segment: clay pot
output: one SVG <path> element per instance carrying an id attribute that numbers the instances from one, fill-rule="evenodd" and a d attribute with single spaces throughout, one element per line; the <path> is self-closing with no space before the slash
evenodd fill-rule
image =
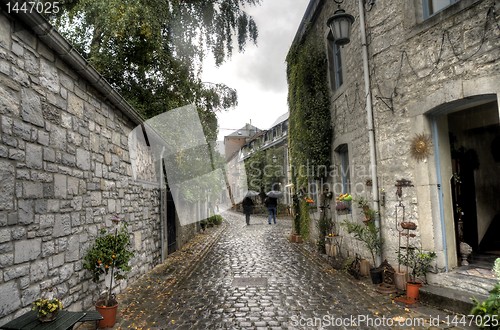
<path id="1" fill-rule="evenodd" d="M 110 307 L 104 306 L 97 306 L 96 304 L 96 309 L 103 317 L 103 319 L 99 321 L 98 327 L 101 328 L 109 328 L 113 327 L 116 321 L 116 317 L 118 304 L 114 304 L 116 305 Z"/>
<path id="2" fill-rule="evenodd" d="M 406 289 L 407 293 L 407 297 L 414 300 L 418 300 L 419 298 L 419 289 L 422 285 L 422 283 L 411 282 L 407 282 Z"/>
<path id="3" fill-rule="evenodd" d="M 416 223 L 412 222 L 401 222 L 401 226 L 403 229 L 414 230 L 418 227 L 417 226 Z"/>

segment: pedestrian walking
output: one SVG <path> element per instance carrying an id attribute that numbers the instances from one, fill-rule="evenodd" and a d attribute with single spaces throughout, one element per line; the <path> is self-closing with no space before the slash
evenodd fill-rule
<path id="1" fill-rule="evenodd" d="M 243 210 L 244 213 L 246 218 L 246 224 L 249 225 L 250 223 L 250 215 L 252 214 L 253 210 L 254 203 L 252 199 L 249 197 L 245 197 L 242 202 Z"/>
<path id="2" fill-rule="evenodd" d="M 273 219 L 275 225 L 277 222 L 276 223 L 277 207 L 277 198 L 268 196 L 268 197 L 265 198 L 264 203 L 266 207 L 268 210 L 269 215 L 268 216 L 268 224 L 271 224 Z"/>

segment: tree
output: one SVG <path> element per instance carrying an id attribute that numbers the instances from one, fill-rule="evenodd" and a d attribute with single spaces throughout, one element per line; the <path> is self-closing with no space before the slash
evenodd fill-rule
<path id="1" fill-rule="evenodd" d="M 200 78 L 203 58 L 211 51 L 218 66 L 232 54 L 234 44 L 243 52 L 248 40 L 256 43 L 258 34 L 255 22 L 244 10 L 244 5 L 257 5 L 261 0 L 67 0 L 60 5 L 61 11 L 47 17 L 75 47 L 107 80 L 133 106 L 148 119 L 167 110 L 194 103 L 200 111 L 200 117 L 213 125 L 213 111 L 226 109 L 237 104 L 236 91 L 222 84 L 203 83 Z"/>

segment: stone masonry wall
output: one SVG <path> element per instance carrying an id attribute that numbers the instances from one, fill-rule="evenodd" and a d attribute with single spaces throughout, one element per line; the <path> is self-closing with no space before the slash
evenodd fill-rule
<path id="1" fill-rule="evenodd" d="M 95 90 L 23 25 L 2 13 L 0 17 L 0 257 L 0 325 L 30 309 L 30 302 L 54 288 L 66 307 L 73 311 L 90 308 L 102 287 L 91 282 L 89 273 L 82 269 L 82 258 L 101 226 L 110 226 L 110 216 L 116 213 L 126 220 L 133 235 L 132 240 L 136 254 L 132 262 L 133 268 L 128 279 L 133 280 L 160 262 L 159 195 L 155 185 L 133 181 L 127 138 L 135 125 Z M 116 293 L 127 285 L 123 280 Z"/>
<path id="2" fill-rule="evenodd" d="M 427 234 L 423 247 L 429 249 L 435 248 L 435 243 L 442 237 L 434 237 L 433 223 L 440 221 L 433 218 L 438 211 L 430 209 L 432 192 L 435 187 L 434 161 L 418 162 L 410 156 L 410 140 L 418 133 L 430 133 L 430 124 L 421 111 L 420 117 L 410 112 L 409 108 L 419 108 L 415 103 L 429 95 L 436 95 L 445 102 L 464 98 L 460 88 L 466 84 L 480 88 L 485 78 L 500 83 L 500 41 L 498 27 L 500 7 L 495 1 L 462 0 L 436 16 L 424 21 L 419 16 L 418 1 L 398 2 L 378 0 L 371 10 L 365 12 L 367 30 L 370 73 L 375 132 L 379 187 L 386 195 L 385 206 L 381 206 L 381 223 L 385 245 L 383 255 L 395 264 L 398 236 L 396 229 L 396 180 L 404 178 L 412 181 L 415 187 L 403 188 L 403 200 L 409 217 L 419 225 L 415 242 L 420 240 L 421 230 L 425 230 Z M 344 84 L 331 94 L 333 135 L 332 162 L 339 167 L 340 161 L 334 150 L 341 144 L 348 143 L 351 174 L 351 191 L 355 198 L 360 196 L 372 200 L 371 187 L 366 184 L 370 176 L 370 164 L 360 34 L 358 1 L 349 1 L 342 4 L 342 9 L 356 17 L 352 29 L 351 43 L 342 48 Z M 326 1 L 310 28 L 309 38 L 320 38 L 326 41 L 327 26 L 326 21 L 336 9 L 336 3 Z M 342 246 L 369 258 L 369 253 L 347 237 Z M 354 204 L 352 218 L 357 221 L 362 216 Z M 418 200 L 417 188 L 425 190 L 426 198 Z M 340 177 L 334 175 L 332 180 L 339 183 Z M 496 5 L 496 14 L 489 9 Z M 336 219 L 341 221 L 347 216 L 343 215 Z"/>

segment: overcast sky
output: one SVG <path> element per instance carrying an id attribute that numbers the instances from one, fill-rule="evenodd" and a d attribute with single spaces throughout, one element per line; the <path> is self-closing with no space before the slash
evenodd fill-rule
<path id="1" fill-rule="evenodd" d="M 278 116 L 287 112 L 287 90 L 285 58 L 303 16 L 309 0 L 262 0 L 261 6 L 251 7 L 246 10 L 255 18 L 259 31 L 257 46 L 249 44 L 244 53 L 234 53 L 231 60 L 217 69 L 211 60 L 204 63 L 203 81 L 218 83 L 223 83 L 237 90 L 238 94 L 238 107 L 218 114 L 219 124 L 219 139 L 237 129 L 242 127 L 248 122 L 262 129 L 269 129 Z"/>

